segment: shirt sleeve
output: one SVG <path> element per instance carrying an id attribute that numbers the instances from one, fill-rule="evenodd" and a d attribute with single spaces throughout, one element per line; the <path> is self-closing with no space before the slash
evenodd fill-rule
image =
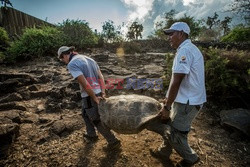
<path id="1" fill-rule="evenodd" d="M 99 65 L 95 62 L 95 63 L 97 70 L 101 70 L 100 69 Z"/>
<path id="2" fill-rule="evenodd" d="M 76 63 L 71 63 L 68 65 L 68 69 L 71 74 L 72 75 L 74 79 L 81 75 L 83 75 L 82 71 L 80 69 Z"/>
<path id="3" fill-rule="evenodd" d="M 190 68 L 192 60 L 192 59 L 191 55 L 187 49 L 181 49 L 177 52 L 177 56 L 176 54 L 174 62 L 173 64 L 173 68 L 172 69 L 173 73 L 177 73 L 188 74 L 190 72 Z"/>

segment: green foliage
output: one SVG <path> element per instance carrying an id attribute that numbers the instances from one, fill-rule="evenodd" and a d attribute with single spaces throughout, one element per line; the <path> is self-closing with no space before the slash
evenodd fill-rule
<path id="1" fill-rule="evenodd" d="M 0 27 L 0 51 L 5 51 L 10 44 L 10 40 L 6 31 L 4 28 Z"/>
<path id="2" fill-rule="evenodd" d="M 211 97 L 214 102 L 226 102 L 228 97 L 236 97 L 246 104 L 247 107 L 246 101 L 245 103 L 243 98 L 248 98 L 250 91 L 250 83 L 249 76 L 248 72 L 250 67 L 250 57 L 248 52 L 239 51 L 235 50 L 229 51 L 211 48 L 207 49 L 203 49 L 205 60 L 205 64 L 206 84 L 207 94 Z"/>
<path id="3" fill-rule="evenodd" d="M 5 58 L 5 56 L 3 52 L 0 52 L 0 63 L 2 63 Z"/>
<path id="4" fill-rule="evenodd" d="M 38 57 L 49 55 L 53 55 L 60 45 L 62 45 L 62 41 L 61 36 L 62 38 L 62 33 L 55 28 L 51 27 L 47 27 L 45 26 L 40 29 L 36 28 L 29 28 L 25 29 L 23 34 L 20 38 L 19 40 L 14 41 L 10 48 L 8 48 L 6 56 L 6 61 L 9 62 L 13 62 L 21 60 L 25 60 L 33 58 Z"/>
<path id="5" fill-rule="evenodd" d="M 234 86 L 231 84 L 237 84 L 234 82 L 236 82 L 231 76 L 227 68 L 226 68 L 229 61 L 227 58 L 221 56 L 220 51 L 217 49 L 213 49 L 211 48 L 207 50 L 202 51 L 206 54 L 204 55 L 206 60 L 205 63 L 205 68 L 206 86 L 207 94 L 216 96 L 217 95 L 225 95 L 228 90 L 229 87 Z"/>
<path id="6" fill-rule="evenodd" d="M 136 39 L 136 41 L 139 37 L 142 38 L 142 34 L 141 34 L 143 30 L 143 28 L 142 24 L 139 24 L 139 23 L 135 21 L 135 23 L 134 21 L 128 29 L 127 36 L 127 37 L 129 40 L 133 40 Z"/>
<path id="7" fill-rule="evenodd" d="M 71 20 L 67 19 L 65 22 L 64 20 L 62 24 L 59 24 L 59 30 L 61 30 L 64 34 L 64 45 L 70 45 L 74 46 L 79 49 L 88 48 L 86 47 L 91 47 L 95 46 L 98 42 L 98 37 L 90 28 L 87 21 L 81 20 Z"/>
<path id="8" fill-rule="evenodd" d="M 165 28 L 169 28 L 173 23 L 178 22 L 186 22 L 189 26 L 191 31 L 190 33 L 190 37 L 191 39 L 195 39 L 199 34 L 201 30 L 200 23 L 200 22 L 195 20 L 194 17 L 188 16 L 185 14 L 184 16 L 178 19 L 173 19 L 168 21 Z"/>
<path id="9" fill-rule="evenodd" d="M 165 13 L 165 26 L 164 23 L 158 23 L 157 25 L 158 29 L 155 31 L 155 35 L 161 39 L 166 37 L 165 36 L 163 32 L 163 28 L 164 29 L 170 28 L 171 25 L 176 22 L 186 22 L 189 26 L 191 30 L 190 34 L 190 38 L 192 39 L 196 39 L 196 38 L 199 34 L 201 31 L 201 21 L 198 20 L 198 21 L 193 18 L 195 17 L 187 16 L 186 14 L 182 17 L 178 19 L 174 18 L 176 14 L 176 12 L 175 10 L 171 10 L 170 12 Z"/>
<path id="10" fill-rule="evenodd" d="M 249 28 L 241 27 L 237 27 L 233 29 L 228 35 L 224 36 L 221 40 L 223 42 L 249 42 L 250 40 L 250 28 L 248 27 Z"/>
<path id="11" fill-rule="evenodd" d="M 122 41 L 121 32 L 121 27 L 119 26 L 117 27 L 115 26 L 113 21 L 109 20 L 107 21 L 105 21 L 102 26 L 102 31 L 101 36 L 103 39 L 105 43 L 119 42 Z"/>

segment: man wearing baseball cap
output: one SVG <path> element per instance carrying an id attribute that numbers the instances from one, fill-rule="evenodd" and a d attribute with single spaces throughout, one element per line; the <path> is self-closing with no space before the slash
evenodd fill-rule
<path id="1" fill-rule="evenodd" d="M 107 140 L 108 144 L 106 151 L 120 148 L 121 145 L 119 141 L 110 130 L 109 128 L 102 124 L 100 120 L 100 116 L 98 112 L 98 106 L 100 99 L 105 98 L 105 93 L 104 78 L 97 63 L 92 59 L 86 56 L 79 54 L 74 51 L 74 47 L 63 46 L 58 49 L 58 58 L 66 64 L 69 71 L 73 77 L 73 78 L 77 80 L 80 86 L 83 106 L 82 111 L 82 116 L 85 122 L 86 128 L 87 133 L 83 135 L 83 136 L 87 142 L 93 142 L 97 141 L 98 137 L 96 133 L 95 128 L 99 131 L 102 136 Z"/>
<path id="2" fill-rule="evenodd" d="M 205 81 L 204 68 L 204 61 L 203 56 L 199 49 L 188 38 L 190 34 L 190 29 L 186 22 L 176 22 L 168 29 L 164 30 L 164 33 L 169 36 L 169 41 L 172 48 L 177 49 L 177 52 L 174 58 L 172 69 L 172 75 L 170 83 L 164 102 L 164 107 L 162 108 L 160 113 L 163 120 L 167 120 L 169 118 L 168 124 L 170 128 L 169 132 L 167 132 L 167 140 L 164 141 L 161 147 L 156 150 L 150 150 L 152 156 L 163 159 L 169 158 L 170 154 L 172 153 L 172 149 L 175 149 L 178 154 L 184 159 L 177 163 L 177 166 L 192 166 L 197 163 L 200 159 L 197 154 L 190 146 L 188 143 L 188 134 L 191 128 L 191 124 L 194 119 L 206 101 Z"/>

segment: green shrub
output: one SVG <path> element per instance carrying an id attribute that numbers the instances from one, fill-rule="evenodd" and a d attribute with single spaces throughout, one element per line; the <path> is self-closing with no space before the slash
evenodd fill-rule
<path id="1" fill-rule="evenodd" d="M 25 29 L 23 34 L 20 38 L 19 40 L 14 41 L 10 48 L 6 51 L 8 52 L 6 58 L 7 62 L 13 62 L 21 60 L 25 60 L 43 56 L 55 54 L 58 47 L 62 45 L 62 32 L 58 31 L 56 28 L 52 27 L 47 27 L 45 26 L 40 29 L 36 28 L 29 28 Z"/>
<path id="2" fill-rule="evenodd" d="M 217 96 L 221 95 L 225 95 L 229 87 L 233 85 L 231 84 L 235 84 L 235 80 L 233 83 L 232 79 L 233 79 L 230 74 L 227 68 L 226 68 L 229 61 L 227 58 L 221 56 L 220 51 L 217 49 L 209 48 L 211 49 L 204 49 L 203 51 L 205 58 L 205 70 L 206 86 L 207 94 L 210 95 Z"/>
<path id="3" fill-rule="evenodd" d="M 224 36 L 221 40 L 223 42 L 250 42 L 250 28 L 248 27 L 249 28 L 241 27 L 237 27 L 233 29 L 228 35 Z"/>
<path id="4" fill-rule="evenodd" d="M 250 56 L 247 51 L 243 51 L 233 50 L 229 51 L 220 49 L 208 48 L 210 49 L 202 49 L 205 57 L 205 67 L 206 87 L 207 93 L 210 98 L 213 102 L 218 104 L 221 103 L 226 106 L 230 106 L 233 101 L 228 99 L 234 99 L 233 103 L 240 103 L 247 107 L 248 105 L 246 101 L 249 101 L 250 87 L 249 71 L 250 67 Z"/>
<path id="5" fill-rule="evenodd" d="M 0 52 L 0 63 L 2 63 L 5 58 L 5 56 L 3 52 Z"/>
<path id="6" fill-rule="evenodd" d="M 88 47 L 92 47 L 98 44 L 98 40 L 99 40 L 96 34 L 93 33 L 88 24 L 88 23 L 82 20 L 70 20 L 68 19 L 61 24 L 59 24 L 59 28 L 64 34 L 64 40 L 65 44 L 63 45 L 72 45 L 79 49 L 83 49 Z"/>
<path id="7" fill-rule="evenodd" d="M 10 40 L 8 35 L 6 31 L 3 27 L 0 27 L 0 51 L 5 51 L 10 44 Z"/>

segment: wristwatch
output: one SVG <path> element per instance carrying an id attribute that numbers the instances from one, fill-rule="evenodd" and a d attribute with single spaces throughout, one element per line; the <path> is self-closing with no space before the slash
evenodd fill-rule
<path id="1" fill-rule="evenodd" d="M 171 107 L 169 107 L 166 105 L 164 105 L 164 109 L 168 111 L 172 110 L 171 109 Z"/>

